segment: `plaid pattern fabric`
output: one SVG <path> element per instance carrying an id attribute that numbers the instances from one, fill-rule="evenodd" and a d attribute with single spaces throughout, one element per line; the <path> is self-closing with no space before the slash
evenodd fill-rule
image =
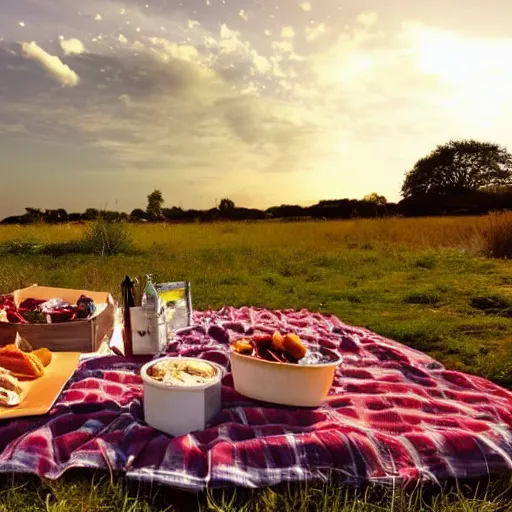
<path id="1" fill-rule="evenodd" d="M 234 390 L 231 374 L 227 373 L 223 380 L 223 408 L 207 430 L 176 438 L 167 436 L 147 426 L 143 421 L 142 384 L 138 371 L 142 363 L 112 356 L 89 359 L 82 362 L 51 412 L 47 416 L 0 422 L 0 471 L 32 473 L 54 480 L 71 467 L 98 468 L 124 472 L 129 478 L 160 483 L 196 492 L 207 487 L 237 486 L 256 487 L 286 482 L 325 479 L 334 473 L 349 485 L 373 480 L 387 483 L 474 477 L 512 469 L 512 393 L 481 378 L 447 370 L 430 357 L 364 329 L 345 325 L 336 318 L 304 311 L 272 311 L 246 307 L 238 309 L 226 307 L 219 311 L 194 312 L 193 327 L 178 335 L 169 346 L 168 354 L 199 357 L 219 363 L 229 369 L 228 345 L 232 339 L 254 332 L 295 332 L 312 347 L 324 346 L 339 351 L 343 358 L 326 403 L 318 409 L 298 409 L 258 403 L 238 395 Z"/>

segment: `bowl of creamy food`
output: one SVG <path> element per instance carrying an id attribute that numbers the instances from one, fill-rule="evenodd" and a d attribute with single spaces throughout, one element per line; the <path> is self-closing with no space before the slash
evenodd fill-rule
<path id="1" fill-rule="evenodd" d="M 185 357 L 162 357 L 149 362 L 141 368 L 141 377 L 143 381 L 145 422 L 150 426 L 175 437 L 187 434 L 193 431 L 202 430 L 206 427 L 219 411 L 221 407 L 221 382 L 224 371 L 221 366 L 211 362 L 197 358 Z"/>

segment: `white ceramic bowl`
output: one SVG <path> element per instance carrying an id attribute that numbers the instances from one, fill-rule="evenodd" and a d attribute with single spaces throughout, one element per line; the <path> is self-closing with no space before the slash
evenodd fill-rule
<path id="1" fill-rule="evenodd" d="M 149 362 L 141 368 L 141 377 L 143 381 L 144 399 L 144 410 L 145 420 L 150 426 L 175 437 L 187 434 L 194 431 L 203 430 L 219 411 L 221 407 L 221 380 L 223 376 L 224 370 L 220 365 L 198 358 L 176 357 L 162 357 Z M 215 379 L 203 385 L 191 386 L 175 386 L 158 381 L 148 375 L 148 371 L 152 366 L 161 361 L 199 361 L 211 365 L 216 371 Z"/>
<path id="2" fill-rule="evenodd" d="M 336 368 L 341 362 L 341 358 L 332 351 L 328 351 L 333 360 L 325 363 L 305 365 L 287 363 L 271 362 L 251 356 L 240 354 L 231 348 L 230 357 L 235 390 L 246 397 L 266 402 L 299 407 L 317 407 L 322 404 L 331 388 Z"/>

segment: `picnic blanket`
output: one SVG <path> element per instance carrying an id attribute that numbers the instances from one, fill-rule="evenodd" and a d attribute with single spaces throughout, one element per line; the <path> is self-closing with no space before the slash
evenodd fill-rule
<path id="1" fill-rule="evenodd" d="M 234 391 L 231 373 L 223 378 L 223 409 L 206 430 L 175 438 L 163 434 L 146 425 L 143 420 L 142 385 L 138 371 L 141 365 L 114 355 L 83 361 L 51 412 L 47 416 L 0 422 L 0 471 L 31 473 L 55 480 L 69 468 L 82 467 L 124 472 L 129 478 L 160 483 L 192 491 L 199 491 L 208 487 L 239 486 L 251 487 L 272 485 L 284 482 L 326 479 L 335 474 L 350 485 L 369 481 L 393 483 L 423 480 L 439 481 L 449 478 L 479 477 L 512 468 L 512 393 L 484 379 L 448 370 L 430 357 L 364 329 L 345 325 L 335 317 L 303 311 L 271 311 L 247 307 L 236 309 L 227 307 L 218 311 L 194 312 L 192 328 L 176 337 L 169 346 L 168 353 L 202 358 L 219 363 L 229 369 L 228 345 L 230 341 L 245 334 L 278 330 L 297 333 L 312 347 L 324 346 L 339 351 L 343 358 L 325 406 L 314 409 L 298 409 L 254 402 L 239 395 Z"/>

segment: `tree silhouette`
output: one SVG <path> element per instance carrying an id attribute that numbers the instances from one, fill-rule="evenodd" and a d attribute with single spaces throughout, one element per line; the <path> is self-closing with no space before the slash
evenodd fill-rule
<path id="1" fill-rule="evenodd" d="M 38 208 L 27 207 L 25 208 L 26 212 L 25 216 L 29 217 L 30 222 L 37 222 L 42 221 L 44 214 L 42 210 Z"/>
<path id="2" fill-rule="evenodd" d="M 505 147 L 492 143 L 473 140 L 462 140 L 458 141 L 451 141 L 444 145 L 437 146 L 429 155 L 419 160 L 411 171 L 407 173 L 402 188 L 402 194 L 404 198 L 428 194 L 453 194 L 479 190 L 490 187 L 504 186 L 512 184 L 512 156 L 507 151 Z"/>
<path id="3" fill-rule="evenodd" d="M 388 203 L 386 197 L 375 192 L 368 194 L 362 200 L 370 203 L 373 203 L 379 206 L 384 206 Z"/>
<path id="4" fill-rule="evenodd" d="M 231 199 L 225 198 L 220 201 L 218 208 L 219 210 L 224 211 L 232 210 L 235 208 L 235 204 Z"/>
<path id="5" fill-rule="evenodd" d="M 155 220 L 162 218 L 162 207 L 164 203 L 162 192 L 159 190 L 155 190 L 147 196 L 147 202 L 146 213 L 150 219 Z"/>

